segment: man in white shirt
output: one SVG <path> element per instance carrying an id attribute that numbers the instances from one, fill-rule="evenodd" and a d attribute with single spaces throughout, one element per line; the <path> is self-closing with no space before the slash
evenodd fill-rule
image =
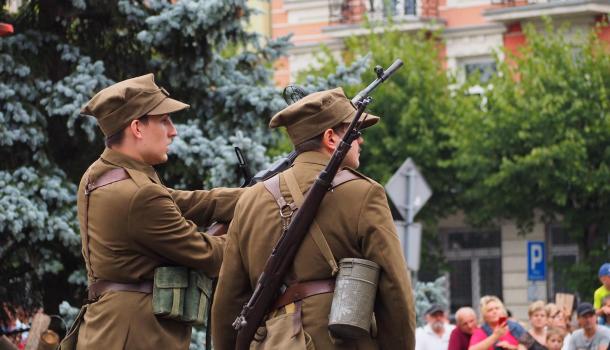
<path id="1" fill-rule="evenodd" d="M 427 324 L 421 328 L 417 328 L 415 336 L 416 343 L 415 350 L 446 350 L 448 347 L 449 338 L 451 333 L 455 327 L 454 325 L 450 325 L 448 321 L 447 315 L 443 306 L 438 304 L 433 304 L 426 312 L 426 320 Z"/>

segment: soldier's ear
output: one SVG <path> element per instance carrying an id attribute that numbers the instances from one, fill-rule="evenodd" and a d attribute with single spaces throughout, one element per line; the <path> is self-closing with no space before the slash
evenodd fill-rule
<path id="1" fill-rule="evenodd" d="M 324 131 L 322 135 L 321 146 L 322 148 L 331 153 L 336 149 L 341 139 L 337 133 L 332 129 L 329 128 Z"/>
<path id="2" fill-rule="evenodd" d="M 143 138 L 142 127 L 143 129 L 144 123 L 137 119 L 133 120 L 132 120 L 127 128 L 128 130 L 127 132 L 131 134 L 134 138 L 139 139 Z"/>

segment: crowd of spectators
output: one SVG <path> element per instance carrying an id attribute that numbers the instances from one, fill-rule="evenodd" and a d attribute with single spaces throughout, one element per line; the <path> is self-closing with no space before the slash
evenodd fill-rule
<path id="1" fill-rule="evenodd" d="M 572 310 L 566 310 L 555 304 L 536 301 L 529 305 L 527 325 L 513 319 L 501 300 L 495 296 L 483 296 L 479 304 L 479 321 L 473 308 L 467 307 L 459 308 L 455 314 L 455 326 L 449 324 L 446 307 L 436 304 L 426 310 L 426 325 L 416 330 L 416 350 L 610 350 L 610 263 L 606 263 L 599 269 L 600 288 L 595 291 L 593 297 L 594 303 L 582 302 L 577 305 L 575 312 L 576 325 L 572 325 Z"/>

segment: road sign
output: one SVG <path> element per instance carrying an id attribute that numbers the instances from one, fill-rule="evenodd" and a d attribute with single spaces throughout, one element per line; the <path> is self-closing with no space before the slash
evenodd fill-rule
<path id="1" fill-rule="evenodd" d="M 527 241 L 527 276 L 529 281 L 542 281 L 546 280 L 546 268 L 545 249 L 545 245 L 543 241 Z"/>
<path id="2" fill-rule="evenodd" d="M 420 264 L 421 238 L 422 236 L 422 228 L 420 223 L 412 223 L 408 225 L 403 221 L 394 221 L 401 244 L 403 248 L 403 251 L 408 268 L 413 271 L 418 271 Z"/>
<path id="3" fill-rule="evenodd" d="M 408 224 L 413 222 L 413 218 L 429 199 L 432 193 L 430 188 L 412 160 L 408 158 L 393 175 L 385 186 L 388 195 L 401 215 Z"/>

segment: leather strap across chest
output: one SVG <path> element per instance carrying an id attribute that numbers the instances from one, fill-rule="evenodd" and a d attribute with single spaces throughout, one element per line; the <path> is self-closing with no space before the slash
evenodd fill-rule
<path id="1" fill-rule="evenodd" d="M 281 215 L 283 215 L 286 208 L 292 211 L 296 211 L 303 204 L 304 198 L 295 176 L 292 167 L 290 169 L 267 180 L 264 183 L 265 188 L 271 193 L 279 207 Z M 311 227 L 312 238 L 320 251 L 331 268 L 331 273 L 334 277 L 338 271 L 338 266 L 330 248 L 317 222 L 313 220 Z M 361 178 L 348 170 L 342 170 L 336 175 L 331 184 L 331 190 L 349 181 Z M 280 184 L 280 175 L 284 179 L 292 197 L 292 200 L 289 204 L 281 193 Z"/>
<path id="2" fill-rule="evenodd" d="M 89 241 L 88 232 L 88 216 L 90 196 L 92 192 L 101 187 L 103 187 L 116 182 L 131 178 L 130 177 L 126 170 L 122 168 L 116 168 L 106 172 L 93 181 L 88 178 L 85 190 L 85 206 L 84 225 L 83 248 L 85 259 L 88 266 L 88 275 L 92 281 L 96 279 L 94 275 L 90 259 Z"/>

